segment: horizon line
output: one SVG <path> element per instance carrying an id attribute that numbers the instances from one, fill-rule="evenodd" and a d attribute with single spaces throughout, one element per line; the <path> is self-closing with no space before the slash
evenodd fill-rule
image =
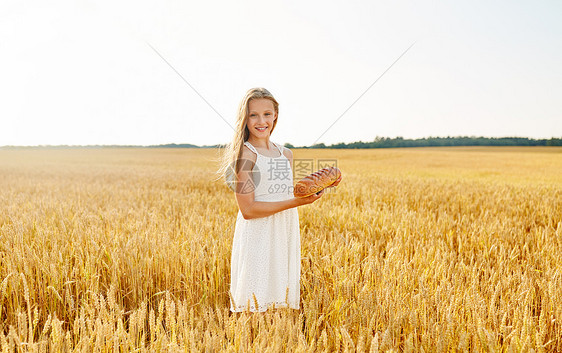
<path id="1" fill-rule="evenodd" d="M 222 143 L 207 145 L 199 145 L 188 143 L 165 143 L 161 144 L 152 144 L 148 145 L 138 144 L 97 144 L 79 145 L 59 144 L 15 145 L 6 145 L 0 146 L 0 149 L 9 148 L 54 148 L 58 147 L 71 148 L 92 148 L 115 147 L 146 148 L 154 148 L 175 147 L 173 146 L 184 148 L 215 148 L 227 145 Z M 487 139 L 520 139 L 532 141 L 557 140 L 562 138 L 562 137 L 538 138 L 515 136 L 491 136 L 493 137 L 470 135 L 449 136 L 432 136 L 417 138 L 405 138 L 401 136 L 392 137 L 376 136 L 372 141 L 364 141 L 362 140 L 350 142 L 339 142 L 328 145 L 322 142 L 311 145 L 305 145 L 297 146 L 287 142 L 284 145 L 290 144 L 294 148 L 310 148 L 313 146 L 323 146 L 346 145 L 358 143 L 365 143 L 376 142 L 384 139 L 389 140 L 412 140 L 410 141 L 433 139 L 450 139 L 461 138 L 478 139 L 482 138 Z"/>

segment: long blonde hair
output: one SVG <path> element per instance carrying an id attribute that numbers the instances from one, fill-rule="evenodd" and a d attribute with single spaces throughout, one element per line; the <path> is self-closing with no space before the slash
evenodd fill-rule
<path id="1" fill-rule="evenodd" d="M 249 114 L 249 102 L 254 99 L 259 99 L 264 98 L 272 101 L 277 118 L 274 120 L 270 134 L 273 132 L 278 120 L 279 105 L 277 101 L 269 91 L 262 87 L 258 87 L 249 89 L 239 104 L 236 120 L 236 126 L 234 136 L 232 142 L 219 150 L 220 157 L 219 158 L 220 163 L 218 171 L 216 172 L 217 176 L 216 180 L 223 178 L 228 186 L 233 190 L 236 180 L 236 176 L 240 169 L 241 164 L 240 161 L 242 153 L 242 147 L 249 137 L 250 133 L 247 126 L 247 122 Z"/>

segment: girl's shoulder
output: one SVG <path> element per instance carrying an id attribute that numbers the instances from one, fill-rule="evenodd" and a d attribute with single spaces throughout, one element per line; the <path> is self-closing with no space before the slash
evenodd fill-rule
<path id="1" fill-rule="evenodd" d="M 291 150 L 283 145 L 281 144 L 279 144 L 279 146 L 282 152 L 287 158 L 291 160 L 293 158 L 293 154 Z"/>
<path id="2" fill-rule="evenodd" d="M 257 156 L 256 152 L 251 149 L 247 144 L 242 145 L 242 149 L 241 158 L 244 159 L 253 161 L 255 163 Z"/>

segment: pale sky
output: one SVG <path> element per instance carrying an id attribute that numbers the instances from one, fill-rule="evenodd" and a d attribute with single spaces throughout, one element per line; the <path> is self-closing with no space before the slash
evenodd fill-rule
<path id="1" fill-rule="evenodd" d="M 231 142 L 233 129 L 149 47 L 148 42 L 233 126 L 239 101 L 250 87 L 266 87 L 280 103 L 279 119 L 271 140 L 300 146 L 312 144 L 414 41 L 415 45 L 323 135 L 318 142 L 331 143 L 374 140 L 375 136 L 412 138 L 469 135 L 496 137 L 515 136 L 537 138 L 562 137 L 562 2 L 558 1 L 295 1 L 133 1 L 105 0 L 39 1 L 3 0 L 0 5 L 0 145 L 57 145 L 189 143 L 203 145 Z"/>

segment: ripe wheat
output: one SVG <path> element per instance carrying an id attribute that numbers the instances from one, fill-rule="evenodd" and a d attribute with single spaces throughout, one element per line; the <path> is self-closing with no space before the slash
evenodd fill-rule
<path id="1" fill-rule="evenodd" d="M 562 351 L 562 148 L 423 148 L 378 150 L 293 150 L 295 159 L 334 158 L 345 177 L 340 185 L 313 204 L 299 208 L 302 250 L 301 310 L 279 309 L 257 314 L 229 312 L 230 256 L 237 206 L 231 190 L 214 179 L 216 149 L 28 149 L 0 150 L 0 345 L 3 351 L 23 350 L 76 351 L 242 351 L 395 351 Z"/>

